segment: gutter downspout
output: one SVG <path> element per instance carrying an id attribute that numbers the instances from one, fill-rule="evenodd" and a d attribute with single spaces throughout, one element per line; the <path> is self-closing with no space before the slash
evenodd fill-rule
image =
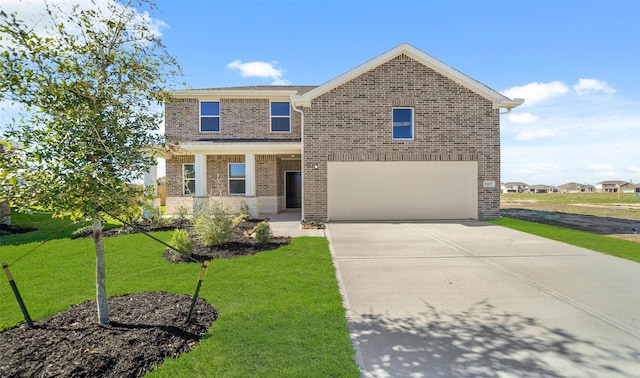
<path id="1" fill-rule="evenodd" d="M 301 172 L 302 176 L 301 185 L 301 216 L 303 221 L 305 215 L 304 206 L 304 193 L 305 195 L 304 186 L 305 176 L 304 153 L 304 114 L 303 110 L 296 108 L 293 101 L 293 98 L 291 98 L 291 106 L 293 110 L 301 115 Z"/>

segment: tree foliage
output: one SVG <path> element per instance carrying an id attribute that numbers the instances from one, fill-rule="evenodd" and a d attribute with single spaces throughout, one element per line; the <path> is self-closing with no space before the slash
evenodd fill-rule
<path id="1" fill-rule="evenodd" d="M 92 220 L 96 250 L 96 285 L 99 323 L 109 323 L 105 283 L 104 252 L 101 223 L 104 212 L 120 214 L 143 200 L 138 190 L 129 184 L 154 164 L 153 155 L 162 143 L 162 137 L 157 133 L 161 116 L 159 105 L 169 97 L 166 88 L 180 70 L 173 57 L 169 55 L 149 21 L 153 6 L 146 1 L 129 0 L 125 5 L 108 0 L 105 5 L 81 3 L 66 11 L 58 4 L 45 3 L 44 12 L 36 20 L 26 21 L 18 14 L 8 14 L 0 9 L 0 98 L 24 105 L 26 111 L 24 115 L 11 123 L 1 137 L 6 151 L 0 158 L 0 202 L 7 200 L 14 208 L 50 210 L 56 215 L 69 215 L 75 219 Z"/>
<path id="2" fill-rule="evenodd" d="M 3 188 L 0 199 L 8 200 L 12 206 L 50 210 L 59 215 L 71 215 L 76 218 L 99 219 L 101 210 L 117 212 L 131 205 L 132 200 L 141 198 L 128 183 L 137 178 L 153 164 L 152 154 L 163 142 L 157 132 L 161 116 L 158 105 L 168 99 L 167 86 L 179 70 L 174 58 L 169 55 L 151 26 L 137 9 L 150 4 L 130 1 L 126 5 L 109 1 L 104 9 L 95 4 L 90 7 L 75 5 L 68 14 L 56 5 L 48 4 L 40 19 L 30 23 L 20 18 L 20 14 L 0 13 L 0 97 L 25 105 L 27 111 L 25 115 L 8 126 L 4 139 L 13 143 L 1 159 L 0 184 Z M 49 28 L 34 28 L 34 24 L 48 24 Z"/>

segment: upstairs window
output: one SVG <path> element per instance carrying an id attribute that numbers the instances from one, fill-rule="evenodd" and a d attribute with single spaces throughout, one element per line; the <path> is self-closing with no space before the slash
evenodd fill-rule
<path id="1" fill-rule="evenodd" d="M 290 102 L 271 102 L 271 132 L 291 132 Z"/>
<path id="2" fill-rule="evenodd" d="M 220 132 L 220 106 L 219 102 L 215 101 L 210 101 L 206 102 L 204 101 L 200 103 L 200 132 Z"/>
<path id="3" fill-rule="evenodd" d="M 393 139 L 404 140 L 409 140 L 413 139 L 413 117 L 413 108 L 408 108 L 392 108 L 392 135 Z"/>
<path id="4" fill-rule="evenodd" d="M 246 178 L 245 173 L 245 163 L 230 163 L 229 166 L 229 194 L 245 194 L 245 182 Z"/>
<path id="5" fill-rule="evenodd" d="M 188 164 L 183 164 L 183 195 L 193 195 L 195 192 L 195 165 L 192 163 Z"/>

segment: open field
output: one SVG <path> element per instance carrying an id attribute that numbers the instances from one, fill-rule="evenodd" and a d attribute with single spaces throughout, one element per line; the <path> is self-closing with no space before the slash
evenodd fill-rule
<path id="1" fill-rule="evenodd" d="M 633 194 L 621 193 L 582 193 L 570 194 L 548 193 L 528 193 L 524 194 L 514 193 L 502 193 L 501 198 L 501 215 L 514 218 L 555 225 L 640 242 L 640 222 L 640 199 Z"/>

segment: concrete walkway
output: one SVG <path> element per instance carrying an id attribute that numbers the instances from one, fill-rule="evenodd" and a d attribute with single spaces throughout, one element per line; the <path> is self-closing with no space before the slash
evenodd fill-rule
<path id="1" fill-rule="evenodd" d="M 327 231 L 347 308 L 347 315 L 358 362 L 364 377 L 640 377 L 640 264 L 480 222 L 453 223 L 330 223 Z"/>
<path id="2" fill-rule="evenodd" d="M 269 218 L 273 236 L 288 236 L 292 237 L 309 236 L 325 237 L 325 229 L 302 229 L 300 221 L 301 217 L 301 213 L 300 210 L 288 210 L 275 214 L 263 214 L 259 216 L 259 219 Z"/>

